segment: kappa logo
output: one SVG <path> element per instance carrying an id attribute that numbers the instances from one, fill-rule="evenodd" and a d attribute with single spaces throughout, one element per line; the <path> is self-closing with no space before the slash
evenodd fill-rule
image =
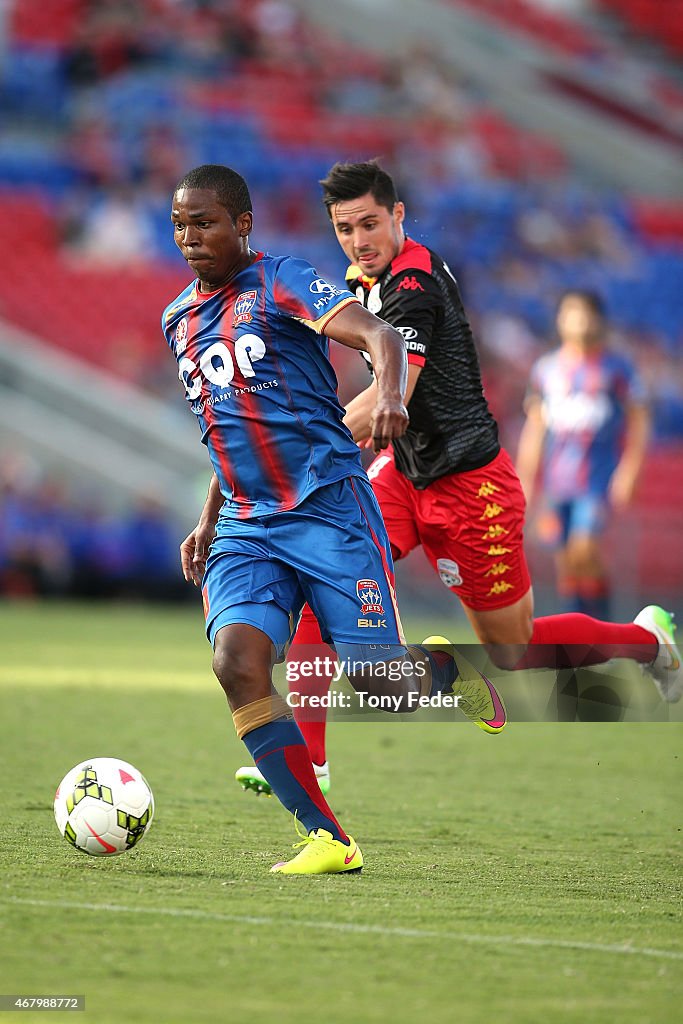
<path id="1" fill-rule="evenodd" d="M 405 290 L 414 291 L 419 290 L 424 292 L 424 288 L 417 280 L 415 276 L 405 276 L 398 285 L 397 290 Z"/>
<path id="2" fill-rule="evenodd" d="M 369 613 L 383 615 L 384 611 L 382 600 L 382 595 L 377 581 L 370 579 L 362 579 L 357 581 L 356 587 L 357 595 L 361 603 L 361 615 L 365 616 Z"/>
<path id="3" fill-rule="evenodd" d="M 485 572 L 484 576 L 500 576 L 511 570 L 511 566 L 504 562 L 498 562 L 493 565 Z"/>
<path id="4" fill-rule="evenodd" d="M 256 302 L 257 294 L 257 290 L 250 290 L 241 293 L 237 298 L 234 305 L 234 310 L 233 329 L 241 323 L 248 323 L 253 319 L 251 313 Z"/>
<path id="5" fill-rule="evenodd" d="M 183 317 L 179 322 L 176 329 L 176 352 L 180 353 L 184 352 L 187 344 L 187 335 L 188 327 L 187 318 Z"/>
<path id="6" fill-rule="evenodd" d="M 494 557 L 499 557 L 504 555 L 508 553 L 512 553 L 512 549 L 503 545 L 495 545 L 493 544 L 489 546 L 488 555 Z"/>
<path id="7" fill-rule="evenodd" d="M 510 532 L 500 524 L 490 524 L 487 530 L 482 536 L 482 540 L 494 540 L 508 534 Z"/>
<path id="8" fill-rule="evenodd" d="M 437 569 L 440 579 L 448 588 L 462 585 L 463 581 L 458 564 L 451 559 L 441 558 L 437 560 Z"/>
<path id="9" fill-rule="evenodd" d="M 489 590 L 488 596 L 497 596 L 503 594 L 512 589 L 514 589 L 514 585 L 506 581 L 496 581 Z"/>
<path id="10" fill-rule="evenodd" d="M 495 518 L 505 510 L 498 503 L 494 502 L 492 503 L 487 503 L 484 511 L 478 519 L 482 520 Z"/>

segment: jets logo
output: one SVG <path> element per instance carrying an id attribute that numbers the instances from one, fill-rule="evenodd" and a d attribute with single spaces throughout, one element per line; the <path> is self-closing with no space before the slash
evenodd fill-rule
<path id="1" fill-rule="evenodd" d="M 234 306 L 234 310 L 233 329 L 241 323 L 248 323 L 253 319 L 251 313 L 256 302 L 257 294 L 257 290 L 250 290 L 241 293 L 236 300 Z"/>
<path id="2" fill-rule="evenodd" d="M 361 606 L 361 614 L 364 615 L 371 613 L 383 615 L 384 611 L 381 592 L 377 581 L 369 579 L 357 580 L 356 590 Z"/>

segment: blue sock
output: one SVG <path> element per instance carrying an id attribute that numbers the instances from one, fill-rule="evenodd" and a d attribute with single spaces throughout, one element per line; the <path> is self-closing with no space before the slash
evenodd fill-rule
<path id="1" fill-rule="evenodd" d="M 348 844 L 348 838 L 334 816 L 319 788 L 304 739 L 296 722 L 283 718 L 259 727 L 246 734 L 243 740 L 256 765 L 260 770 L 283 806 L 296 816 L 308 832 L 314 829 L 322 828 L 331 833 L 333 838 Z"/>
<path id="2" fill-rule="evenodd" d="M 441 650 L 429 650 L 421 645 L 415 645 L 429 661 L 432 673 L 430 697 L 440 693 L 446 693 L 450 692 L 458 675 L 458 669 L 453 655 Z"/>

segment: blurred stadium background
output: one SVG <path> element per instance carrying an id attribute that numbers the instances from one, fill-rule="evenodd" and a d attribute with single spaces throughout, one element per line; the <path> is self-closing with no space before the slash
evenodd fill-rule
<path id="1" fill-rule="evenodd" d="M 551 342 L 554 301 L 568 285 L 594 288 L 606 298 L 615 343 L 636 357 L 650 389 L 656 433 L 634 508 L 610 524 L 609 539 L 621 614 L 626 618 L 650 599 L 680 607 L 683 576 L 680 511 L 683 501 L 683 89 L 683 0 L 231 0 L 6 0 L 0 6 L 0 196 L 5 213 L 3 273 L 0 277 L 0 594 L 14 600 L 38 595 L 196 600 L 179 576 L 176 544 L 195 523 L 210 472 L 159 330 L 160 311 L 188 279 L 168 225 L 170 194 L 183 171 L 202 162 L 227 162 L 248 177 L 255 203 L 255 247 L 304 255 L 324 273 L 340 281 L 345 267 L 319 199 L 318 180 L 335 160 L 381 157 L 400 183 L 409 210 L 408 232 L 440 251 L 457 273 L 478 340 L 488 397 L 511 452 L 516 450 L 528 369 Z M 445 594 L 420 553 L 398 575 L 406 613 L 444 604 Z M 535 542 L 532 516 L 530 542 L 539 606 L 553 608 L 551 555 Z M 356 355 L 336 351 L 344 398 L 365 384 L 365 371 Z"/>

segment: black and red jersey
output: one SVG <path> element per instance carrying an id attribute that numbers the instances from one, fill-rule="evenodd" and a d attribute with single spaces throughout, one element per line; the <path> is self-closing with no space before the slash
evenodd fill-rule
<path id="1" fill-rule="evenodd" d="M 478 357 L 456 280 L 443 260 L 427 247 L 407 238 L 401 252 L 378 278 L 367 278 L 358 266 L 350 266 L 346 277 L 349 289 L 372 312 L 396 328 L 405 338 L 408 362 L 423 367 L 408 406 L 410 424 L 406 434 L 393 442 L 395 464 L 417 489 L 424 489 L 435 480 L 449 473 L 470 471 L 491 462 L 500 449 L 497 426 L 484 396 Z"/>

